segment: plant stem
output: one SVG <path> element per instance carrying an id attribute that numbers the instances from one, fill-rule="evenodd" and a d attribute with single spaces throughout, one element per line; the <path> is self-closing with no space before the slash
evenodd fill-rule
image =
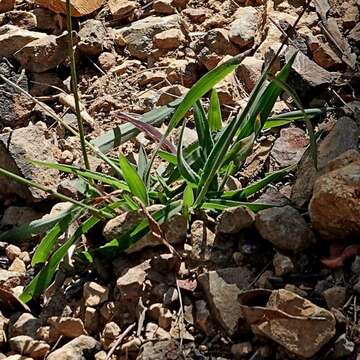
<path id="1" fill-rule="evenodd" d="M 81 114 L 80 104 L 78 91 L 78 87 L 76 67 L 74 51 L 73 46 L 72 19 L 71 10 L 70 0 L 66 0 L 67 23 L 68 39 L 69 54 L 71 63 L 70 67 L 71 69 L 71 80 L 73 95 L 74 95 L 75 107 L 77 119 L 79 134 L 82 151 L 83 159 L 86 169 L 90 171 L 90 166 L 87 153 L 85 137 L 84 132 L 84 128 L 82 119 Z"/>
<path id="2" fill-rule="evenodd" d="M 54 196 L 62 201 L 65 201 L 89 210 L 98 216 L 103 217 L 112 218 L 111 214 L 104 212 L 82 202 L 73 199 L 57 192 L 47 187 L 22 177 L 6 170 L 0 167 L 0 175 L 8 177 L 15 181 L 24 185 L 36 188 Z"/>

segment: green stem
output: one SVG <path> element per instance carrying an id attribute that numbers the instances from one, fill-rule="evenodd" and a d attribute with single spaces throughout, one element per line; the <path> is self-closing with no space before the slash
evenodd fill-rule
<path id="1" fill-rule="evenodd" d="M 68 39 L 69 54 L 71 63 L 70 67 L 71 69 L 71 77 L 72 89 L 74 97 L 77 120 L 80 140 L 85 168 L 90 171 L 90 166 L 87 153 L 85 137 L 84 132 L 84 128 L 82 119 L 81 114 L 80 103 L 78 91 L 78 86 L 76 68 L 75 58 L 73 46 L 72 20 L 71 11 L 70 0 L 66 0 L 67 23 Z"/>
<path id="2" fill-rule="evenodd" d="M 0 167 L 0 175 L 8 177 L 21 184 L 39 189 L 61 200 L 62 201 L 69 202 L 73 204 L 89 210 L 93 213 L 100 217 L 112 218 L 113 216 L 110 214 L 99 210 L 91 206 L 79 201 L 73 199 L 57 192 L 47 187 L 22 177 L 6 170 Z"/>

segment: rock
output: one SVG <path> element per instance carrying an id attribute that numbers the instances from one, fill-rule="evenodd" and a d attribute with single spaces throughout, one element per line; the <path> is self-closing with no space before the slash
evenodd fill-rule
<path id="1" fill-rule="evenodd" d="M 272 291 L 272 292 L 265 307 L 255 306 L 257 307 L 245 306 L 242 307 L 244 315 L 253 330 L 257 335 L 264 336 L 271 339 L 285 348 L 289 352 L 302 358 L 310 358 L 316 354 L 326 344 L 330 341 L 335 334 L 336 330 L 336 323 L 334 315 L 330 312 L 293 293 L 283 289 Z"/>
<path id="2" fill-rule="evenodd" d="M 348 36 L 348 39 L 356 44 L 360 43 L 360 23 L 358 23 L 350 32 Z"/>
<path id="3" fill-rule="evenodd" d="M 114 19 L 122 19 L 128 17 L 132 15 L 135 9 L 137 9 L 138 5 L 137 1 L 131 0 L 110 0 L 108 3 L 109 8 L 111 14 Z"/>
<path id="4" fill-rule="evenodd" d="M 38 328 L 40 328 L 41 324 L 40 320 L 29 313 L 23 313 L 17 318 L 15 322 L 9 324 L 9 337 L 14 337 L 22 335 L 25 335 L 35 339 Z"/>
<path id="5" fill-rule="evenodd" d="M 6 332 L 7 328 L 7 327 L 9 320 L 0 313 L 0 349 L 2 349 L 5 344 L 6 344 L 7 340 Z M 1 360 L 1 356 L 0 358 Z"/>
<path id="6" fill-rule="evenodd" d="M 133 22 L 130 26 L 117 30 L 115 36 L 117 37 L 121 35 L 131 56 L 143 60 L 149 56 L 152 45 L 152 40 L 155 35 L 166 30 L 175 29 L 180 29 L 180 19 L 178 15 L 170 15 L 163 17 L 149 16 L 143 19 Z"/>
<path id="7" fill-rule="evenodd" d="M 159 303 L 155 303 L 150 306 L 149 310 L 149 314 L 152 320 L 153 320 L 157 321 L 160 327 L 168 331 L 171 327 L 171 325 L 173 318 L 171 311 L 163 306 L 163 305 Z"/>
<path id="8" fill-rule="evenodd" d="M 210 271 L 199 276 L 198 280 L 203 289 L 210 308 L 213 315 L 230 336 L 235 334 L 237 330 L 239 320 L 241 316 L 241 307 L 238 301 L 238 296 L 242 291 L 248 287 L 251 282 L 253 275 L 247 268 L 243 267 L 226 268 L 215 271 Z"/>
<path id="9" fill-rule="evenodd" d="M 359 176 L 360 168 L 360 153 L 355 150 L 349 150 L 328 164 L 323 173 L 315 182 L 313 196 L 309 205 L 309 213 L 313 227 L 320 235 L 324 239 L 339 241 L 356 236 L 360 235 L 360 203 L 359 199 L 360 189 L 360 180 Z"/>
<path id="10" fill-rule="evenodd" d="M 142 211 L 137 212 L 131 212 L 125 213 L 109 221 L 104 228 L 103 233 L 107 239 L 111 240 L 125 234 L 129 231 L 142 220 L 146 218 Z M 175 215 L 167 222 L 161 225 L 161 229 L 165 234 L 167 241 L 172 245 L 180 243 L 184 241 L 186 237 L 187 227 L 186 221 L 182 215 Z M 151 233 L 149 233 L 139 240 L 127 250 L 127 253 L 133 253 L 141 250 L 146 247 L 152 247 L 162 245 L 162 242 Z M 160 210 L 162 207 L 155 206 L 148 209 L 150 213 Z"/>
<path id="11" fill-rule="evenodd" d="M 181 85 L 168 85 L 170 86 L 163 87 L 161 90 L 161 94 L 158 100 L 156 105 L 158 106 L 162 106 L 166 105 L 183 96 L 187 93 L 189 89 Z"/>
<path id="12" fill-rule="evenodd" d="M 206 302 L 205 300 L 197 300 L 195 303 L 195 310 L 196 308 L 195 317 L 195 322 L 196 326 L 200 329 L 208 336 L 212 336 L 215 332 L 214 324 L 213 324 L 211 315 Z"/>
<path id="13" fill-rule="evenodd" d="M 5 25 L 0 28 L 0 57 L 8 57 L 12 56 L 21 49 L 27 44 L 35 40 L 37 40 L 48 37 L 47 35 L 42 33 L 25 30 L 13 25 Z"/>
<path id="14" fill-rule="evenodd" d="M 276 207 L 263 210 L 257 213 L 255 224 L 256 228 L 262 237 L 272 243 L 276 247 L 282 250 L 289 251 L 297 253 L 311 246 L 315 243 L 315 239 L 314 235 L 303 218 L 297 210 L 288 205 L 281 207 Z"/>
<path id="15" fill-rule="evenodd" d="M 104 71 L 105 71 L 109 70 L 117 65 L 117 60 L 115 55 L 109 52 L 104 52 L 100 54 L 98 60 L 101 67 Z"/>
<path id="16" fill-rule="evenodd" d="M 334 354 L 333 358 L 335 359 L 344 358 L 349 356 L 354 352 L 355 348 L 355 343 L 347 339 L 346 334 L 342 334 L 342 335 L 338 337 L 334 344 Z"/>
<path id="17" fill-rule="evenodd" d="M 11 262 L 15 260 L 15 258 L 19 257 L 21 253 L 21 249 L 18 247 L 14 245 L 11 244 L 7 246 L 5 250 L 6 255 Z"/>
<path id="18" fill-rule="evenodd" d="M 171 338 L 171 337 L 170 333 L 160 327 L 156 324 L 151 322 L 146 323 L 145 332 L 145 336 L 148 341 L 160 340 L 167 340 Z"/>
<path id="19" fill-rule="evenodd" d="M 192 223 L 191 228 L 191 245 L 192 247 L 190 255 L 190 259 L 197 261 L 211 261 L 211 253 L 214 245 L 215 239 L 215 234 L 207 228 L 204 222 L 200 220 L 197 220 Z"/>
<path id="20" fill-rule="evenodd" d="M 330 47 L 330 46 L 322 41 L 315 37 L 310 37 L 308 41 L 308 45 L 313 57 L 314 61 L 319 65 L 324 68 L 328 70 L 335 70 L 339 69 L 342 65 L 342 61 L 337 55 Z"/>
<path id="21" fill-rule="evenodd" d="M 181 30 L 179 29 L 169 29 L 171 30 L 166 30 L 155 35 L 153 39 L 153 43 L 156 48 L 162 49 L 169 50 L 178 48 L 185 40 L 185 38 Z"/>
<path id="22" fill-rule="evenodd" d="M 43 341 L 35 340 L 28 336 L 22 335 L 20 336 L 12 337 L 9 341 L 9 345 L 12 351 L 19 353 L 23 355 L 27 355 L 35 359 L 42 358 L 50 351 L 50 346 Z"/>
<path id="23" fill-rule="evenodd" d="M 14 8 L 15 2 L 17 0 L 0 0 L 0 13 L 6 12 L 12 10 Z"/>
<path id="24" fill-rule="evenodd" d="M 95 56 L 100 54 L 103 50 L 108 38 L 107 32 L 105 27 L 101 21 L 93 19 L 90 19 L 81 24 L 81 28 L 79 32 L 79 36 L 80 40 L 77 47 L 83 54 L 91 56 Z"/>
<path id="25" fill-rule="evenodd" d="M 85 308 L 84 317 L 84 326 L 87 332 L 91 334 L 97 332 L 99 325 L 99 313 L 97 309 L 92 307 L 87 307 Z"/>
<path id="26" fill-rule="evenodd" d="M 160 70 L 158 71 L 146 71 L 142 73 L 139 77 L 138 81 L 141 86 L 145 86 L 149 84 L 156 84 L 165 80 L 166 78 L 166 73 Z"/>
<path id="27" fill-rule="evenodd" d="M 83 296 L 85 304 L 85 306 L 95 307 L 107 301 L 108 301 L 109 295 L 109 290 L 108 288 L 98 284 L 94 282 L 89 282 L 84 285 L 83 292 Z"/>
<path id="28" fill-rule="evenodd" d="M 348 117 L 341 117 L 336 123 L 332 130 L 318 146 L 318 170 L 321 172 L 328 163 L 340 155 L 348 150 L 357 148 L 359 133 L 359 129 L 355 121 Z M 310 155 L 305 155 L 300 164 L 297 174 L 297 179 L 292 190 L 291 201 L 298 207 L 302 207 L 309 202 L 312 195 L 314 183 L 317 177 L 316 171 L 314 167 L 312 159 Z"/>
<path id="29" fill-rule="evenodd" d="M 248 356 L 252 353 L 253 349 L 251 342 L 245 342 L 241 343 L 233 344 L 231 347 L 231 352 L 233 355 L 235 359 L 241 359 Z"/>
<path id="30" fill-rule="evenodd" d="M 179 351 L 179 344 L 173 340 L 162 340 L 164 341 L 152 342 L 147 342 L 143 344 L 141 348 L 138 356 L 136 360 L 148 360 L 169 359 L 180 360 L 180 357 L 178 357 Z"/>
<path id="31" fill-rule="evenodd" d="M 32 10 L 32 12 L 35 16 L 37 21 L 37 30 L 56 35 L 60 35 L 67 27 L 66 24 L 66 20 L 65 16 L 60 15 L 53 12 L 45 8 L 38 7 Z"/>
<path id="32" fill-rule="evenodd" d="M 56 67 L 62 63 L 67 58 L 68 54 L 67 33 L 59 36 L 52 35 L 48 35 L 28 43 L 15 53 L 14 57 L 25 69 L 31 72 L 39 73 L 47 71 Z"/>
<path id="33" fill-rule="evenodd" d="M 10 24 L 11 25 L 17 26 L 23 29 L 29 30 L 34 29 L 37 27 L 37 20 L 36 16 L 32 13 L 25 11 L 19 11 L 13 10 L 15 11 L 10 11 L 3 15 L 2 22 L 0 19 L 0 25 Z"/>
<path id="34" fill-rule="evenodd" d="M 250 94 L 253 89 L 258 79 L 260 78 L 264 62 L 264 61 L 251 56 L 252 57 L 247 57 L 241 62 L 236 71 L 236 73 L 241 83 L 245 85 L 245 90 Z"/>
<path id="35" fill-rule="evenodd" d="M 35 97 L 40 96 L 44 96 L 52 94 L 56 91 L 53 87 L 61 88 L 65 88 L 61 79 L 56 73 L 52 72 L 44 72 L 42 73 L 35 73 L 31 74 L 31 85 L 30 94 Z M 45 114 L 41 108 L 39 111 L 40 114 Z M 55 122 L 51 119 L 51 125 Z M 35 106 L 34 111 L 38 108 Z M 47 115 L 43 116 L 45 119 Z"/>
<path id="36" fill-rule="evenodd" d="M 29 223 L 42 217 L 44 215 L 29 207 L 10 206 L 6 209 L 0 222 L 0 228 L 9 227 L 14 227 Z M 13 245 L 9 245 L 6 250 L 7 255 L 10 261 L 13 261 L 15 257 L 20 257 L 21 250 L 17 246 Z"/>
<path id="37" fill-rule="evenodd" d="M 150 268 L 150 261 L 148 260 L 138 265 L 125 270 L 122 275 L 118 278 L 116 283 L 116 287 L 119 292 L 121 298 L 127 300 L 132 300 L 136 299 L 140 297 L 145 287 L 144 283 L 147 276 L 147 273 Z"/>
<path id="38" fill-rule="evenodd" d="M 190 18 L 191 22 L 193 23 L 200 24 L 205 21 L 208 16 L 209 16 L 209 12 L 208 9 L 201 7 L 197 8 L 187 8 L 181 13 L 183 14 Z"/>
<path id="39" fill-rule="evenodd" d="M 289 79 L 289 85 L 294 86 L 295 91 L 298 91 L 299 95 L 305 97 L 314 90 L 314 88 L 325 86 L 331 83 L 335 80 L 336 76 L 320 66 L 313 61 L 309 59 L 306 55 L 301 52 L 298 52 L 292 67 L 292 75 Z M 286 61 L 290 61 L 289 60 L 296 50 L 293 47 L 289 46 L 285 56 Z"/>
<path id="40" fill-rule="evenodd" d="M 39 184 L 46 186 L 53 190 L 56 190 L 58 178 L 58 170 L 44 169 L 29 164 L 27 159 L 34 159 L 52 162 L 56 162 L 53 155 L 55 149 L 45 135 L 44 128 L 38 125 L 30 125 L 25 128 L 20 128 L 13 131 L 9 134 L 4 134 L 0 135 L 0 167 L 20 175 Z M 49 197 L 49 194 L 34 188 L 28 188 L 0 175 L 0 194 L 15 194 L 29 201 L 40 201 Z M 36 142 L 32 141 L 37 138 Z"/>
<path id="41" fill-rule="evenodd" d="M 102 6 L 105 0 L 71 0 L 71 12 L 72 16 L 76 17 L 80 17 L 86 15 L 91 14 Z M 35 0 L 36 4 L 51 10 L 52 11 L 57 13 L 66 14 L 66 0 Z"/>
<path id="42" fill-rule="evenodd" d="M 14 260 L 8 269 L 8 271 L 14 272 L 22 274 L 25 274 L 26 272 L 26 266 L 24 262 L 19 258 L 15 258 Z"/>
<path id="43" fill-rule="evenodd" d="M 164 304 L 164 305 L 169 306 L 173 305 L 175 303 L 179 300 L 179 294 L 176 288 L 172 287 L 171 287 L 165 292 L 163 300 Z"/>
<path id="44" fill-rule="evenodd" d="M 205 66 L 207 70 L 211 70 L 217 66 L 224 57 L 225 55 L 229 55 L 233 56 L 239 53 L 238 47 L 230 41 L 229 36 L 229 31 L 225 29 L 220 28 L 216 28 L 209 31 L 204 34 L 204 36 L 194 43 L 193 48 L 194 52 L 196 53 L 201 64 Z"/>
<path id="45" fill-rule="evenodd" d="M 236 12 L 234 16 L 237 19 L 231 23 L 230 26 L 229 37 L 231 41 L 237 45 L 242 49 L 250 48 L 253 45 L 257 31 L 258 23 L 258 19 L 257 10 L 249 5 L 244 7 L 240 7 Z"/>
<path id="46" fill-rule="evenodd" d="M 255 221 L 255 214 L 251 210 L 246 207 L 231 208 L 223 211 L 218 220 L 216 231 L 227 234 L 235 234 L 246 228 L 250 227 Z"/>
<path id="47" fill-rule="evenodd" d="M 340 286 L 336 286 L 328 289 L 323 292 L 322 294 L 325 300 L 328 307 L 328 309 L 335 308 L 337 309 L 342 307 L 345 303 L 347 299 L 347 295 L 346 288 Z"/>
<path id="48" fill-rule="evenodd" d="M 189 88 L 197 81 L 198 77 L 198 64 L 196 60 L 188 58 L 184 59 L 173 59 L 167 64 L 166 75 L 168 81 L 172 84 L 181 84 L 188 88 Z"/>
<path id="49" fill-rule="evenodd" d="M 121 333 L 121 329 L 115 322 L 111 322 L 106 324 L 102 333 L 101 338 L 101 343 L 104 349 L 106 350 L 110 349 L 113 343 L 116 339 Z"/>
<path id="50" fill-rule="evenodd" d="M 285 275 L 294 271 L 294 265 L 290 258 L 286 256 L 279 253 L 276 253 L 273 260 L 273 264 L 275 271 L 275 275 L 277 276 L 281 276 Z"/>
<path id="51" fill-rule="evenodd" d="M 308 138 L 303 130 L 298 128 L 285 128 L 281 129 L 280 133 L 280 137 L 276 139 L 273 146 L 271 151 L 271 155 L 280 167 L 285 167 L 297 164 L 301 159 L 309 142 Z"/>
<path id="52" fill-rule="evenodd" d="M 86 332 L 82 320 L 78 318 L 68 317 L 56 317 L 56 316 L 48 319 L 48 323 L 53 327 L 54 327 L 57 332 L 66 337 L 73 338 L 79 337 L 82 335 L 86 334 Z"/>
<path id="53" fill-rule="evenodd" d="M 174 14 L 176 11 L 175 7 L 172 6 L 172 0 L 154 0 L 153 7 L 154 11 L 161 14 L 165 14 L 167 15 Z"/>
<path id="54" fill-rule="evenodd" d="M 122 75 L 129 71 L 131 71 L 131 69 L 135 69 L 140 67 L 141 66 L 141 62 L 137 60 L 126 60 L 119 65 L 112 68 L 111 71 L 113 73 L 117 75 Z"/>
<path id="55" fill-rule="evenodd" d="M 85 335 L 82 335 L 77 338 L 69 342 L 60 348 L 53 352 L 48 355 L 47 360 L 85 360 L 92 357 L 100 348 L 100 344 L 93 338 Z"/>

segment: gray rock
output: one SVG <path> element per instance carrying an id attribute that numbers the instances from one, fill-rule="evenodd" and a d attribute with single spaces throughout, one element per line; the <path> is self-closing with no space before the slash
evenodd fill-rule
<path id="1" fill-rule="evenodd" d="M 349 356 L 354 352 L 355 348 L 355 344 L 351 341 L 346 338 L 346 334 L 342 334 L 335 342 L 334 345 L 334 359 L 344 358 L 345 357 Z"/>
<path id="2" fill-rule="evenodd" d="M 235 208 L 231 208 L 223 211 L 218 220 L 216 231 L 227 234 L 233 234 L 237 233 L 246 228 L 250 227 L 255 221 L 255 214 L 251 210 L 246 207 L 239 207 Z"/>
<path id="3" fill-rule="evenodd" d="M 9 126 L 13 128 L 27 125 L 31 117 L 34 106 L 33 102 L 29 100 L 26 96 L 21 94 L 11 86 L 1 81 L 0 94 L 0 126 Z M 28 92 L 28 79 L 26 74 L 21 75 L 16 73 L 13 67 L 5 60 L 0 61 L 0 74 L 9 80 L 17 84 L 24 90 Z"/>
<path id="4" fill-rule="evenodd" d="M 276 207 L 263 210 L 257 214 L 255 224 L 256 228 L 262 237 L 272 243 L 276 247 L 282 250 L 289 251 L 296 253 L 309 247 L 315 243 L 315 239 L 314 235 L 303 218 L 298 211 L 290 206 L 285 206 L 283 207 Z"/>
<path id="5" fill-rule="evenodd" d="M 92 358 L 95 354 L 100 348 L 100 343 L 91 337 L 82 335 L 69 342 L 60 348 L 49 354 L 46 360 L 84 360 Z"/>
<path id="6" fill-rule="evenodd" d="M 43 341 L 35 340 L 28 336 L 23 335 L 17 336 L 9 339 L 9 345 L 12 351 L 23 355 L 27 355 L 34 359 L 43 358 L 47 354 L 50 349 L 50 345 Z"/>
<path id="7" fill-rule="evenodd" d="M 348 117 L 341 117 L 336 123 L 332 130 L 318 146 L 318 169 L 320 173 L 329 162 L 348 150 L 357 148 L 359 133 L 359 128 L 356 124 L 355 121 Z M 298 207 L 303 207 L 310 201 L 315 181 L 318 176 L 314 167 L 311 155 L 307 153 L 303 158 L 299 166 L 297 174 L 297 179 L 292 190 L 291 201 Z"/>
<path id="8" fill-rule="evenodd" d="M 142 60 L 146 59 L 148 56 L 152 47 L 152 38 L 157 34 L 163 31 L 175 28 L 180 30 L 180 17 L 177 15 L 170 15 L 164 17 L 150 16 L 134 22 L 129 26 L 116 31 L 116 36 L 121 36 L 124 40 L 128 50 L 132 56 Z"/>
<path id="9" fill-rule="evenodd" d="M 349 150 L 328 164 L 323 173 L 315 182 L 313 196 L 309 205 L 309 213 L 312 223 L 313 228 L 319 233 L 322 238 L 337 241 L 352 238 L 360 235 L 360 203 L 359 199 L 360 189 L 360 153 L 355 150 Z"/>
<path id="10" fill-rule="evenodd" d="M 7 341 L 6 332 L 8 321 L 9 320 L 0 313 L 0 347 L 1 348 L 5 345 Z M 1 356 L 0 358 L 1 360 Z"/>
<path id="11" fill-rule="evenodd" d="M 0 222 L 0 228 L 11 226 L 19 226 L 37 219 L 41 218 L 43 215 L 32 208 L 26 207 L 11 206 L 6 209 Z"/>
<path id="12" fill-rule="evenodd" d="M 192 247 L 191 251 L 190 256 L 192 260 L 201 261 L 211 261 L 211 253 L 214 246 L 215 238 L 215 234 L 207 228 L 204 222 L 200 220 L 197 220 L 192 223 L 191 228 L 191 245 Z"/>
<path id="13" fill-rule="evenodd" d="M 210 271 L 199 276 L 198 280 L 203 289 L 212 314 L 215 318 L 230 336 L 235 334 L 237 330 L 239 320 L 241 316 L 241 307 L 238 301 L 238 295 L 249 286 L 254 277 L 252 273 L 245 267 L 235 267 L 233 268 L 227 268 L 214 271 Z"/>
<path id="14" fill-rule="evenodd" d="M 238 9 L 235 14 L 235 19 L 230 25 L 229 37 L 231 41 L 237 45 L 242 49 L 249 48 L 253 45 L 255 38 L 258 26 L 258 18 L 257 11 L 254 7 L 246 6 Z"/>
<path id="15" fill-rule="evenodd" d="M 31 72 L 39 73 L 47 71 L 57 67 L 59 65 L 67 58 L 68 54 L 67 33 L 59 36 L 47 35 L 28 43 L 24 46 L 14 55 L 17 61 L 27 70 Z M 77 43 L 77 37 L 73 38 Z"/>
<path id="16" fill-rule="evenodd" d="M 40 320 L 29 313 L 22 313 L 16 320 L 16 321 L 10 323 L 9 328 L 9 333 L 10 337 L 14 337 L 22 335 L 25 335 L 30 337 L 35 338 L 37 330 L 41 326 L 41 322 Z"/>
<path id="17" fill-rule="evenodd" d="M 0 135 L 0 167 L 12 172 L 20 175 L 39 184 L 46 186 L 53 190 L 56 190 L 58 178 L 58 170 L 44 169 L 29 164 L 28 159 L 34 159 L 55 162 L 53 154 L 55 148 L 45 136 L 45 132 L 43 126 L 38 125 L 29 125 L 28 127 L 17 129 L 8 134 Z M 7 194 L 15 194 L 29 201 L 42 201 L 50 195 L 41 190 L 33 188 L 29 188 L 14 181 L 4 176 L 0 176 L 0 193 L 4 195 Z"/>
<path id="18" fill-rule="evenodd" d="M 271 155 L 278 164 L 283 167 L 294 165 L 298 163 L 301 159 L 304 153 L 305 149 L 309 142 L 308 138 L 303 130 L 298 128 L 285 128 L 280 130 L 280 137 L 276 139 L 273 146 L 271 151 Z"/>
<path id="19" fill-rule="evenodd" d="M 147 342 L 141 347 L 140 352 L 136 360 L 154 360 L 165 359 L 169 358 L 176 360 L 180 360 L 182 356 L 180 354 L 179 348 L 179 344 L 173 340 L 165 340 L 152 343 L 154 342 Z"/>
<path id="20" fill-rule="evenodd" d="M 38 39 L 46 38 L 47 36 L 46 34 L 42 33 L 25 30 L 13 25 L 5 25 L 0 28 L 0 57 L 8 57 L 12 56 L 26 45 L 31 42 Z"/>
<path id="21" fill-rule="evenodd" d="M 35 29 L 37 25 L 37 21 L 36 17 L 33 13 L 25 11 L 20 11 L 14 10 L 8 12 L 2 16 L 0 18 L 0 24 L 3 25 L 8 24 L 12 25 L 17 26 L 23 29 L 30 30 Z"/>
<path id="22" fill-rule="evenodd" d="M 77 47 L 83 53 L 87 55 L 94 56 L 99 55 L 103 50 L 106 44 L 108 35 L 105 27 L 101 21 L 93 19 L 91 19 L 84 22 L 81 27 L 79 34 L 80 40 Z"/>
<path id="23" fill-rule="evenodd" d="M 345 287 L 337 286 L 328 289 L 323 292 L 322 294 L 327 304 L 328 308 L 329 309 L 334 308 L 338 309 L 342 307 L 345 303 L 347 299 L 347 292 Z"/>
<path id="24" fill-rule="evenodd" d="M 287 256 L 283 255 L 279 253 L 276 253 L 273 259 L 273 264 L 276 276 L 282 276 L 294 271 L 294 265 L 291 259 Z"/>
<path id="25" fill-rule="evenodd" d="M 104 236 L 109 240 L 125 235 L 129 231 L 142 220 L 146 218 L 145 214 L 141 210 L 137 212 L 128 212 L 118 216 L 107 223 L 103 231 Z M 168 242 L 173 245 L 183 242 L 186 238 L 187 226 L 185 218 L 181 215 L 175 215 L 169 220 L 160 226 L 165 235 Z M 127 248 L 127 253 L 132 253 L 137 252 L 147 247 L 155 247 L 163 244 L 161 240 L 156 237 L 151 233 L 148 233 L 128 249 Z M 163 206 L 154 206 L 147 209 L 151 214 L 161 209 Z"/>

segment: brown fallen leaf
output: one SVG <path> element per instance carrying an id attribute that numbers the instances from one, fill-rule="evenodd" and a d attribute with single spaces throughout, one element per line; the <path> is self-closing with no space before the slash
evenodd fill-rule
<path id="1" fill-rule="evenodd" d="M 254 333 L 271 339 L 282 346 L 290 352 L 304 358 L 309 358 L 316 354 L 335 334 L 335 328 L 336 322 L 333 314 L 329 311 L 316 305 L 294 293 L 283 289 L 270 291 L 259 289 L 255 291 L 246 292 L 240 295 L 239 300 L 241 304 L 242 315 L 251 327 Z M 265 305 L 261 306 L 266 300 L 267 297 L 268 299 Z"/>

